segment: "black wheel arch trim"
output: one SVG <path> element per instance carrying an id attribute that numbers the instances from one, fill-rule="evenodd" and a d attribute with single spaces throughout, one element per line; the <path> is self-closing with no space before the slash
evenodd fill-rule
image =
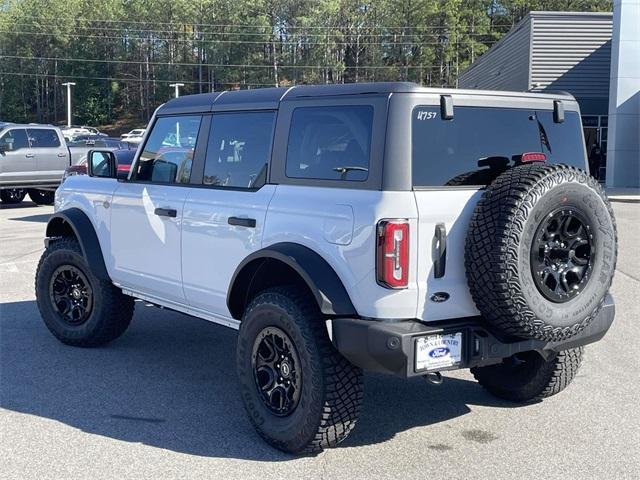
<path id="1" fill-rule="evenodd" d="M 110 280 L 98 238 L 94 227 L 88 216 L 84 212 L 78 208 L 71 208 L 56 213 L 49 219 L 46 230 L 46 235 L 45 244 L 47 245 L 50 240 L 56 237 L 67 236 L 68 230 L 67 226 L 70 227 L 79 243 L 83 256 L 89 265 L 93 274 L 101 280 Z"/>
<path id="2" fill-rule="evenodd" d="M 282 262 L 295 271 L 303 280 L 313 295 L 323 315 L 338 316 L 356 316 L 357 313 L 341 280 L 334 270 L 325 259 L 311 249 L 300 244 L 288 242 L 282 242 L 266 247 L 251 254 L 244 259 L 235 270 L 230 283 L 227 295 L 227 305 L 233 317 L 238 320 L 242 317 L 244 306 L 249 302 L 248 294 L 251 290 L 250 286 L 265 260 L 271 259 Z"/>

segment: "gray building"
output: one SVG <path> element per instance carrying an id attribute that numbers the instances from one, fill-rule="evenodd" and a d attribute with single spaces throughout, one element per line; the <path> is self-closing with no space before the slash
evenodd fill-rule
<path id="1" fill-rule="evenodd" d="M 640 16 L 640 0 L 614 0 L 614 13 L 546 12 L 531 12 L 506 35 L 459 76 L 458 88 L 507 90 L 518 91 L 554 90 L 567 91 L 574 95 L 580 104 L 587 150 L 594 174 L 611 186 L 640 186 L 638 142 L 639 133 L 638 116 L 640 108 L 640 81 L 637 70 L 640 63 L 640 50 L 638 43 Z M 629 116 L 623 117 L 625 135 L 617 133 L 615 146 L 610 139 L 609 115 L 615 116 L 618 112 L 618 102 L 611 97 L 619 95 L 621 82 L 624 97 L 630 98 L 625 111 Z M 616 150 L 625 151 L 622 156 L 618 155 L 615 166 L 607 154 Z M 617 64 L 627 73 L 618 74 Z M 629 134 L 636 139 L 628 139 Z"/>

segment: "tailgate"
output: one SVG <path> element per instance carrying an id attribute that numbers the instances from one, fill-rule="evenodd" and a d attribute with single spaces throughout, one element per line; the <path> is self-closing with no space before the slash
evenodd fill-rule
<path id="1" fill-rule="evenodd" d="M 414 192 L 419 216 L 417 273 L 418 293 L 417 317 L 423 320 L 435 320 L 473 316 L 479 314 L 470 295 L 465 275 L 464 260 L 465 241 L 470 219 L 474 208 L 482 193 L 477 190 L 427 190 Z M 446 248 L 439 268 L 437 261 L 440 249 L 439 237 Z"/>

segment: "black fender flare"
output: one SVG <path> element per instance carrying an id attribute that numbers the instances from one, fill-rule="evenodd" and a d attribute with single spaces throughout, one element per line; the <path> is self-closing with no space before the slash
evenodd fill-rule
<path id="1" fill-rule="evenodd" d="M 321 312 L 326 315 L 335 316 L 357 316 L 357 313 L 342 282 L 332 267 L 318 254 L 309 248 L 296 243 L 284 242 L 275 244 L 252 253 L 243 260 L 236 269 L 232 277 L 227 294 L 227 305 L 233 317 L 237 319 L 241 318 L 250 288 L 254 278 L 265 261 L 270 259 L 279 261 L 285 264 L 297 273 L 302 279 L 313 295 Z"/>
<path id="2" fill-rule="evenodd" d="M 78 208 L 71 208 L 56 213 L 48 220 L 46 231 L 46 245 L 52 238 L 70 235 L 70 230 L 78 241 L 83 255 L 89 266 L 93 274 L 101 280 L 110 280 L 105 264 L 99 241 L 96 232 L 92 223 L 86 214 Z"/>

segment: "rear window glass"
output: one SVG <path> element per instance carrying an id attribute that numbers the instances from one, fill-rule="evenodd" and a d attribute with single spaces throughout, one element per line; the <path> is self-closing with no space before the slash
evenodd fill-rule
<path id="1" fill-rule="evenodd" d="M 56 131 L 51 129 L 28 129 L 28 134 L 31 144 L 31 148 L 43 148 L 60 147 L 60 141 L 58 135 Z"/>
<path id="2" fill-rule="evenodd" d="M 368 177 L 373 117 L 373 107 L 364 105 L 349 106 L 299 107 L 293 112 L 287 150 L 286 173 L 287 177 L 329 180 L 365 181 Z"/>
<path id="3" fill-rule="evenodd" d="M 203 179 L 203 185 L 243 188 L 256 188 L 265 182 L 267 165 L 269 160 L 275 112 L 240 112 L 215 114 L 212 121 Z"/>
<path id="4" fill-rule="evenodd" d="M 441 120 L 439 107 L 431 106 L 414 108 L 412 122 L 412 177 L 414 187 L 465 186 L 486 186 L 499 173 L 514 163 L 518 156 L 527 152 L 544 152 L 549 163 L 563 163 L 585 169 L 585 156 L 579 117 L 576 112 L 566 112 L 564 123 L 553 123 L 553 111 L 539 111 L 520 109 L 504 109 L 484 107 L 455 107 L 453 120 Z"/>

